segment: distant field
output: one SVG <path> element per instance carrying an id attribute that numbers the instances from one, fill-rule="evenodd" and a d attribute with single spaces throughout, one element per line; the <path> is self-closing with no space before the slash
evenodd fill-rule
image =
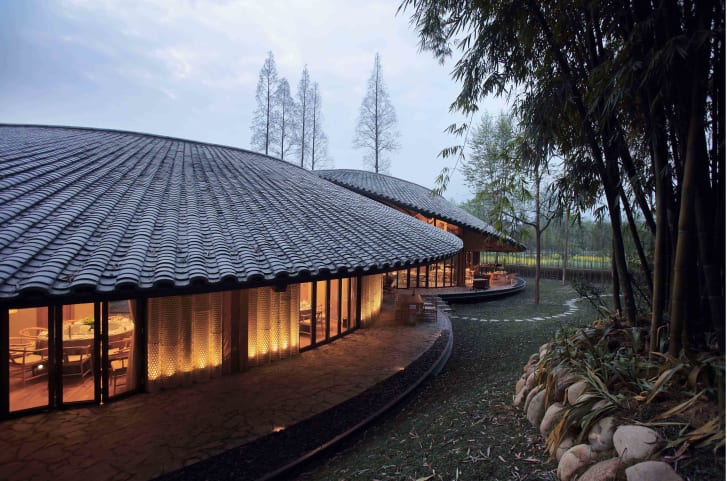
<path id="1" fill-rule="evenodd" d="M 572 268 L 588 269 L 609 270 L 611 263 L 610 256 L 592 255 L 574 255 L 569 257 L 568 262 L 568 266 Z M 501 264 L 525 266 L 535 266 L 535 252 L 520 252 L 518 253 L 499 253 L 497 256 L 497 262 Z M 546 267 L 562 267 L 563 262 L 561 253 L 550 252 L 541 254 L 541 266 Z M 480 263 L 495 263 L 496 256 L 494 252 L 480 253 Z"/>

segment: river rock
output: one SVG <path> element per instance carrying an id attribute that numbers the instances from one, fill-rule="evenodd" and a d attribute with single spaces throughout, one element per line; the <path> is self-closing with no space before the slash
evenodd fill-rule
<path id="1" fill-rule="evenodd" d="M 566 392 L 567 400 L 569 405 L 574 405 L 577 401 L 578 397 L 584 392 L 589 385 L 586 381 L 582 380 L 574 383 L 567 388 Z"/>
<path id="2" fill-rule="evenodd" d="M 627 464 L 632 464 L 635 462 L 648 459 L 651 455 L 655 453 L 659 446 L 660 438 L 657 432 L 649 428 L 643 426 L 629 425 L 624 425 L 617 428 L 613 436 L 613 444 L 620 458 Z"/>
<path id="3" fill-rule="evenodd" d="M 561 377 L 557 379 L 556 385 L 557 397 L 560 399 L 564 399 L 564 394 L 567 388 L 574 383 L 577 377 L 574 373 L 570 371 L 566 371 Z"/>
<path id="4" fill-rule="evenodd" d="M 555 426 L 560 420 L 564 407 L 562 403 L 559 402 L 555 402 L 547 408 L 543 416 L 543 418 L 540 424 L 540 432 L 543 438 L 547 438 L 549 434 Z"/>
<path id="5" fill-rule="evenodd" d="M 516 383 L 515 389 L 515 393 L 516 395 L 520 393 L 525 387 L 526 383 L 526 378 L 525 380 L 522 376 Z"/>
<path id="6" fill-rule="evenodd" d="M 513 406 L 518 407 L 523 400 L 524 395 L 524 391 L 521 391 L 521 392 L 515 395 L 513 399 Z"/>
<path id="7" fill-rule="evenodd" d="M 529 390 L 533 388 L 535 384 L 536 380 L 535 372 L 532 372 L 527 376 L 525 384 L 525 388 Z"/>
<path id="8" fill-rule="evenodd" d="M 542 385 L 539 385 L 529 390 L 525 398 L 524 409 L 525 412 L 527 412 L 530 403 L 532 399 L 543 387 Z"/>
<path id="9" fill-rule="evenodd" d="M 683 478 L 676 473 L 669 464 L 659 461 L 644 461 L 628 468 L 625 470 L 627 481 L 683 481 Z"/>
<path id="10" fill-rule="evenodd" d="M 539 359 L 542 360 L 545 356 L 547 353 L 549 348 L 549 344 L 547 343 L 542 345 L 541 345 L 539 349 Z"/>
<path id="11" fill-rule="evenodd" d="M 555 456 L 557 461 L 560 461 L 562 457 L 570 448 L 574 446 L 575 442 L 575 438 L 569 435 L 564 438 L 559 445 L 556 450 Z"/>
<path id="12" fill-rule="evenodd" d="M 537 353 L 533 353 L 523 368 L 523 372 L 527 372 L 530 367 L 535 365 L 536 364 L 537 364 L 539 358 L 539 354 Z"/>
<path id="13" fill-rule="evenodd" d="M 513 404 L 516 407 L 520 405 L 528 392 L 528 390 L 526 387 L 526 381 L 523 375 L 517 382 L 515 389 L 515 394 Z"/>
<path id="14" fill-rule="evenodd" d="M 623 465 L 620 459 L 616 457 L 617 458 L 612 458 L 598 462 L 589 467 L 577 481 L 604 481 L 617 479 L 619 472 L 623 470 Z"/>
<path id="15" fill-rule="evenodd" d="M 526 417 L 533 427 L 539 427 L 545 413 L 545 400 L 546 390 L 541 390 L 532 397 L 528 405 Z"/>
<path id="16" fill-rule="evenodd" d="M 613 448 L 613 437 L 616 427 L 616 422 L 612 415 L 599 420 L 589 431 L 588 440 L 594 451 L 606 451 Z"/>
<path id="17" fill-rule="evenodd" d="M 559 462 L 557 470 L 558 477 L 562 481 L 571 481 L 577 475 L 585 470 L 587 466 L 594 462 L 593 453 L 589 445 L 585 444 L 580 444 L 570 448 L 564 453 Z"/>

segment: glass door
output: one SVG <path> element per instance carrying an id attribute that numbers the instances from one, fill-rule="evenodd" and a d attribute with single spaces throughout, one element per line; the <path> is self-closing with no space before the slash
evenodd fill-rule
<path id="1" fill-rule="evenodd" d="M 122 300 L 107 302 L 107 319 L 105 323 L 107 334 L 104 338 L 108 347 L 104 356 L 107 373 L 107 391 L 110 398 L 119 395 L 138 389 L 141 370 L 141 353 L 138 347 L 141 343 L 136 320 L 136 300 Z"/>
<path id="2" fill-rule="evenodd" d="M 61 380 L 63 403 L 69 403 L 87 401 L 92 401 L 96 399 L 96 365 L 99 361 L 95 351 L 95 341 L 100 324 L 94 312 L 94 303 L 86 303 L 82 304 L 62 305 L 62 319 L 60 325 L 61 331 L 56 335 L 60 342 L 60 348 L 59 355 L 55 358 L 60 360 L 58 374 Z"/>
<path id="3" fill-rule="evenodd" d="M 49 376 L 48 313 L 48 308 L 44 307 L 39 308 L 9 309 L 9 321 L 8 326 L 9 348 L 9 410 L 12 412 L 35 408 L 45 407 L 49 406 Z"/>

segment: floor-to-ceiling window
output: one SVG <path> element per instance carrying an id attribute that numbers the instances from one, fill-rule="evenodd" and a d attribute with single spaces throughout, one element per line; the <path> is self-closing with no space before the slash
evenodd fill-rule
<path id="1" fill-rule="evenodd" d="M 62 395 L 63 402 L 93 401 L 95 397 L 94 343 L 96 335 L 95 324 L 94 303 L 86 303 L 82 304 L 71 304 L 62 306 L 62 328 L 60 333 L 61 349 Z M 43 344 L 47 345 L 48 339 L 46 335 Z"/>
<path id="2" fill-rule="evenodd" d="M 142 372 L 141 365 L 142 353 L 140 349 L 141 343 L 140 335 L 137 323 L 136 301 L 132 300 L 111 301 L 107 305 L 108 312 L 107 331 L 107 351 L 106 355 L 108 372 L 108 392 L 111 397 L 135 390 L 139 387 Z"/>
<path id="3" fill-rule="evenodd" d="M 49 401 L 49 350 L 47 341 L 48 325 L 48 308 L 44 307 L 36 308 L 10 309 L 8 330 L 9 340 L 9 406 L 10 412 L 33 408 L 47 406 Z M 43 342 L 40 334 L 46 334 Z"/>
<path id="4" fill-rule="evenodd" d="M 327 338 L 328 332 L 327 326 L 329 320 L 326 314 L 328 306 L 328 296 L 327 287 L 328 281 L 319 281 L 314 283 L 316 291 L 315 325 L 315 342 L 318 343 L 324 342 Z"/>
<path id="5" fill-rule="evenodd" d="M 300 347 L 305 348 L 311 346 L 312 342 L 314 318 L 315 312 L 312 306 L 313 304 L 313 292 L 312 283 L 304 283 L 300 285 L 299 310 L 299 327 Z"/>

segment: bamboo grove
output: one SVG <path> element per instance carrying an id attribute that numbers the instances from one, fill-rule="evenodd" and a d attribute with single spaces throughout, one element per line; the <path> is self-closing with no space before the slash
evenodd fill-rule
<path id="1" fill-rule="evenodd" d="M 529 141 L 540 149 L 555 152 L 565 160 L 562 176 L 554 185 L 572 209 L 591 209 L 594 199 L 604 199 L 612 229 L 613 290 L 617 321 L 635 325 L 650 322 L 650 351 L 668 350 L 672 356 L 716 346 L 724 353 L 725 198 L 724 193 L 724 81 L 725 3 L 719 0 L 577 1 L 404 0 L 398 11 L 410 15 L 422 49 L 431 51 L 442 63 L 450 56 L 457 57 L 452 76 L 462 87 L 451 109 L 467 114 L 477 111 L 477 104 L 488 95 L 510 95 L 520 123 L 526 127 Z M 638 312 L 635 297 L 635 289 L 647 290 L 651 312 Z M 638 253 L 636 264 L 625 258 L 624 236 L 631 236 Z"/>

